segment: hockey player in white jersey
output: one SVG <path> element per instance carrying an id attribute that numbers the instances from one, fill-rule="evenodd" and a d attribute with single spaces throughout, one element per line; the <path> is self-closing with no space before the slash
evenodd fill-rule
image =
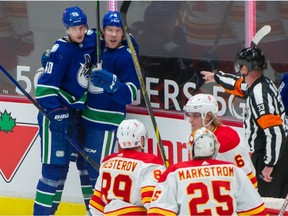
<path id="1" fill-rule="evenodd" d="M 152 154 L 143 152 L 143 150 L 147 141 L 147 132 L 144 125 L 136 119 L 131 119 L 129 120 L 123 120 L 119 126 L 117 133 L 117 137 L 122 151 L 110 155 L 104 158 L 101 164 L 100 173 L 95 186 L 94 194 L 90 201 L 90 211 L 92 215 L 146 215 L 153 193 L 155 185 L 165 168 L 161 158 Z"/>
<path id="2" fill-rule="evenodd" d="M 193 142 L 191 150 L 191 160 L 184 162 L 180 162 L 169 167 L 161 176 L 155 188 L 154 192 L 147 215 L 234 215 L 238 214 L 253 215 L 267 215 L 266 209 L 260 196 L 251 183 L 249 179 L 242 169 L 229 162 L 214 159 L 217 152 L 218 141 L 214 134 L 209 130 L 203 127 L 197 130 L 193 137 Z"/>
<path id="3" fill-rule="evenodd" d="M 250 157 L 249 152 L 249 148 L 248 144 L 244 143 L 238 133 L 232 128 L 228 126 L 223 125 L 221 121 L 217 117 L 218 109 L 218 105 L 216 100 L 214 96 L 210 94 L 206 94 L 200 93 L 190 98 L 186 105 L 184 107 L 185 115 L 185 119 L 187 119 L 191 125 L 191 129 L 192 131 L 187 144 L 189 149 L 191 145 L 191 139 L 196 130 L 202 127 L 205 127 L 214 133 L 217 138 L 220 145 L 219 151 L 217 155 L 217 159 L 231 162 L 243 169 L 251 181 L 255 188 L 257 188 L 257 180 L 255 174 L 255 170 Z"/>

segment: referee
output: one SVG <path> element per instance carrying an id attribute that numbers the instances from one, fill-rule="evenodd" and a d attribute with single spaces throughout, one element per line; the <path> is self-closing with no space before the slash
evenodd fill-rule
<path id="1" fill-rule="evenodd" d="M 280 94 L 272 81 L 264 76 L 263 72 L 266 68 L 265 56 L 259 47 L 249 47 L 241 50 L 236 56 L 234 65 L 236 72 L 241 74 L 241 76 L 225 73 L 221 71 L 215 73 L 207 71 L 202 71 L 203 78 L 207 83 L 216 81 L 216 83 L 224 88 L 226 92 L 233 94 L 246 99 L 246 106 L 244 115 L 245 138 L 252 152 L 252 161 L 255 167 L 258 183 L 258 191 L 262 197 L 266 197 L 285 198 L 288 191 L 288 166 L 287 162 L 288 152 L 288 148 L 286 143 L 287 131 L 287 126 L 285 116 L 285 109 Z"/>

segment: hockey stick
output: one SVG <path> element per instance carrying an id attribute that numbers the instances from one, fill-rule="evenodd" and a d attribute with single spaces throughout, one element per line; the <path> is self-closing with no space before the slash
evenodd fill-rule
<path id="1" fill-rule="evenodd" d="M 131 3 L 131 1 L 123 1 L 122 5 L 121 6 L 120 11 L 122 19 L 124 31 L 128 44 L 129 48 L 130 48 L 133 61 L 138 78 L 141 86 L 141 90 L 148 110 L 154 129 L 156 137 L 158 141 L 158 145 L 160 152 L 161 156 L 166 167 L 166 169 L 169 165 L 169 163 L 165 154 L 165 153 L 161 137 L 160 136 L 159 129 L 158 129 L 154 114 L 152 109 L 151 104 L 147 95 L 146 88 L 145 86 L 143 77 L 137 56 L 137 55 L 130 37 L 128 28 L 127 23 L 127 12 L 129 7 Z"/>
<path id="2" fill-rule="evenodd" d="M 257 31 L 252 40 L 250 44 L 251 48 L 253 46 L 257 46 L 262 39 L 268 34 L 269 34 L 271 30 L 271 26 L 269 25 L 264 25 L 262 28 Z"/>
<path id="3" fill-rule="evenodd" d="M 46 113 L 45 111 L 36 101 L 30 94 L 28 94 L 26 90 L 22 88 L 20 84 L 12 77 L 8 71 L 4 69 L 2 65 L 0 65 L 0 69 L 15 86 L 22 92 L 37 109 L 50 121 L 49 117 Z M 83 157 L 84 158 L 98 171 L 99 171 L 100 165 L 98 164 L 93 160 L 81 149 L 79 145 L 72 140 L 66 133 L 64 136 L 65 138 Z"/>
<path id="4" fill-rule="evenodd" d="M 97 24 L 97 38 L 96 36 L 97 40 L 97 48 L 96 46 L 97 50 L 96 54 L 97 60 L 97 67 L 100 66 L 99 68 L 102 68 L 101 64 L 101 49 L 100 38 L 101 34 L 100 25 L 100 4 L 98 0 L 96 2 L 96 8 Z"/>

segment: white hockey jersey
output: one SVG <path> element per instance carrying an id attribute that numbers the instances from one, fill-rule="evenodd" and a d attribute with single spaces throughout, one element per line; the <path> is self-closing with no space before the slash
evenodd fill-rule
<path id="1" fill-rule="evenodd" d="M 257 179 L 255 175 L 255 169 L 251 160 L 249 153 L 249 145 L 244 143 L 238 133 L 232 128 L 228 126 L 221 125 L 216 127 L 213 131 L 214 135 L 216 136 L 218 141 L 220 145 L 217 153 L 216 158 L 217 159 L 234 163 L 238 167 L 243 169 L 243 170 L 249 178 L 255 188 L 258 188 L 258 184 Z M 191 141 L 193 144 L 193 139 L 191 139 L 192 133 L 188 139 L 189 151 L 191 151 Z"/>
<path id="2" fill-rule="evenodd" d="M 160 176 L 165 169 L 162 159 L 152 154 L 130 150 L 126 150 L 108 156 L 101 162 L 100 173 L 95 186 L 94 194 L 90 201 L 90 211 L 92 215 L 146 215 L 153 193 L 155 185 L 160 177 Z"/>
<path id="3" fill-rule="evenodd" d="M 262 200 L 256 189 L 252 185 L 244 171 L 233 164 L 228 162 L 211 159 L 207 160 L 194 160 L 183 162 L 170 166 L 161 176 L 157 185 L 156 185 L 152 200 L 147 215 L 232 215 L 266 215 L 266 209 Z"/>

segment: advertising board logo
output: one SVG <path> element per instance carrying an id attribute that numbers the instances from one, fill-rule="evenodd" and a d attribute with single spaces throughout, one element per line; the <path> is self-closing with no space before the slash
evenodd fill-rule
<path id="1" fill-rule="evenodd" d="M 0 150 L 1 148 L 0 155 L 0 173 L 6 182 L 10 182 L 13 178 L 20 166 L 36 139 L 38 134 L 38 125 L 25 123 L 18 123 L 14 117 L 6 110 L 3 112 L 0 111 Z"/>

